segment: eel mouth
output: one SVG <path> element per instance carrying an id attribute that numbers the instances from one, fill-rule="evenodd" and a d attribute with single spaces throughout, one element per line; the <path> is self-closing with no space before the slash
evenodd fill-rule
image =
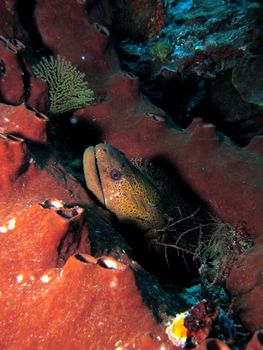
<path id="1" fill-rule="evenodd" d="M 84 173 L 86 184 L 88 188 L 96 197 L 104 206 L 105 204 L 105 200 L 99 169 L 97 161 L 96 150 L 97 152 L 97 147 L 91 146 L 85 150 L 83 157 L 83 165 Z"/>

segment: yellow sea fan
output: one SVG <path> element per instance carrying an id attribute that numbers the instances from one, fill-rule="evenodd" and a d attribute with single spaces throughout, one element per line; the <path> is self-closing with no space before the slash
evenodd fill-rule
<path id="1" fill-rule="evenodd" d="M 82 106 L 91 104 L 94 100 L 94 92 L 88 87 L 88 83 L 85 80 L 85 74 L 79 71 L 70 61 L 66 61 L 64 58 L 59 56 L 55 57 L 52 56 L 48 58 L 44 57 L 35 65 L 32 68 L 34 75 L 39 79 L 47 82 L 49 89 L 49 112 L 54 115 L 58 115 L 68 111 L 82 107 Z"/>

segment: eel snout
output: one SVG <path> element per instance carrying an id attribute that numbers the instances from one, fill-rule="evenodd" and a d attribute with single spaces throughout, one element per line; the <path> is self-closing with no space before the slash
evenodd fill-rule
<path id="1" fill-rule="evenodd" d="M 85 150 L 83 158 L 83 165 L 84 173 L 86 184 L 88 188 L 97 198 L 102 204 L 105 204 L 104 196 L 101 182 L 100 177 L 100 175 L 97 163 L 96 153 L 96 149 L 94 146 L 90 146 Z"/>

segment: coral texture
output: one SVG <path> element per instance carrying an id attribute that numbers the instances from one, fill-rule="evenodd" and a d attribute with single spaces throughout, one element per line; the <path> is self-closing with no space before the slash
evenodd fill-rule
<path id="1" fill-rule="evenodd" d="M 0 325 L 1 335 L 0 339 L 1 347 L 6 349 L 19 348 L 55 349 L 62 347 L 69 349 L 107 349 L 126 344 L 128 348 L 159 349 L 160 344 L 168 344 L 163 329 L 158 325 L 145 305 L 137 288 L 133 273 L 128 266 L 121 263 L 110 257 L 95 258 L 90 256 L 90 243 L 88 229 L 91 225 L 93 231 L 108 231 L 109 224 L 103 223 L 103 212 L 92 218 L 92 203 L 86 193 L 52 156 L 52 149 L 49 149 L 48 158 L 41 160 L 47 163 L 43 166 L 38 161 L 37 153 L 30 153 L 23 139 L 10 134 L 0 135 L 0 153 L 3 166 L 1 174 L 0 227 L 0 244 L 1 248 L 0 265 L 2 273 L 1 278 L 1 316 Z M 16 123 L 19 127 L 20 135 L 27 137 L 28 124 L 34 126 L 35 113 L 23 107 L 13 107 L 4 105 L 2 109 L 10 114 L 20 112 L 16 117 Z M 36 132 L 43 129 L 40 122 L 35 127 Z M 73 203 L 82 203 L 88 214 L 85 219 L 85 209 Z M 5 126 L 8 130 L 8 119 Z M 14 127 L 11 121 L 9 127 Z"/>
<path id="2" fill-rule="evenodd" d="M 113 349 L 168 350 L 177 348 L 168 340 L 164 324 L 159 322 L 167 317 L 169 306 L 171 315 L 186 310 L 179 297 L 169 298 L 154 278 L 134 261 L 129 246 L 113 227 L 116 222 L 110 213 L 95 204 L 84 187 L 83 175 L 76 172 L 76 177 L 72 176 L 68 166 L 70 136 L 77 130 L 74 146 L 84 137 L 83 148 L 95 143 L 107 142 L 124 152 L 130 158 L 161 159 L 184 180 L 188 187 L 205 202 L 222 218 L 234 226 L 242 222 L 255 241 L 254 245 L 244 254 L 233 268 L 226 284 L 234 299 L 234 308 L 244 325 L 252 331 L 262 326 L 262 266 L 261 257 L 263 216 L 263 143 L 261 137 L 254 138 L 246 148 L 241 148 L 216 130 L 215 126 L 196 118 L 186 130 L 179 129 L 164 112 L 152 104 L 140 94 L 138 78 L 122 71 L 111 41 L 110 23 L 110 15 L 105 16 L 105 23 L 99 24 L 103 21 L 102 14 L 111 7 L 108 1 L 87 1 L 37 0 L 34 4 L 35 24 L 45 49 L 68 60 L 86 75 L 97 97 L 96 104 L 82 108 L 62 120 L 63 131 L 53 122 L 47 135 L 48 118 L 23 104 L 16 106 L 0 104 L 0 159 L 1 163 L 0 232 L 0 304 L 1 308 L 0 327 L 0 348 L 9 349 Z M 1 40 L 5 73 L 1 77 L 0 87 L 3 100 L 16 105 L 23 101 L 39 106 L 46 112 L 44 100 L 47 86 L 36 83 L 30 68 L 33 64 L 21 48 L 20 56 L 10 50 L 10 42 Z M 23 43 L 26 36 L 20 24 L 15 1 L 1 2 L 1 35 L 8 39 L 15 37 Z M 221 340 L 208 340 L 198 348 L 209 349 L 215 347 L 223 350 L 228 348 Z M 262 345 L 262 335 L 258 331 L 247 348 Z M 22 73 L 27 74 L 27 79 L 21 79 Z"/>
<path id="3" fill-rule="evenodd" d="M 233 67 L 239 58 L 246 49 L 251 40 L 252 29 L 255 23 L 257 11 L 261 6 L 259 1 L 254 1 L 232 2 L 221 0 L 215 7 L 213 0 L 201 0 L 196 3 L 192 0 L 185 1 L 166 1 L 165 12 L 166 22 L 159 36 L 157 36 L 145 43 L 134 43 L 128 40 L 124 41 L 122 47 L 125 52 L 127 57 L 131 56 L 130 68 L 134 69 L 134 73 L 142 73 L 146 68 L 153 76 L 158 75 L 170 76 L 182 73 L 212 78 L 217 73 Z M 167 54 L 160 60 L 154 48 L 162 43 L 167 47 Z M 139 64 L 135 66 L 133 63 L 135 57 Z"/>
<path id="4" fill-rule="evenodd" d="M 263 67 L 261 65 L 263 54 L 253 55 L 246 54 L 243 58 L 239 64 L 233 69 L 232 74 L 232 80 L 233 84 L 240 94 L 242 98 L 246 101 L 257 105 L 263 107 L 262 83 L 262 79 L 258 78 L 262 76 L 261 68 Z"/>

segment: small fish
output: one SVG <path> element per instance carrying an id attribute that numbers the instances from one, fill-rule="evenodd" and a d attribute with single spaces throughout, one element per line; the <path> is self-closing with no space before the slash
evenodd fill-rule
<path id="1" fill-rule="evenodd" d="M 124 154 L 109 144 L 97 144 L 99 145 L 89 147 L 85 150 L 83 159 L 85 180 L 88 188 L 106 208 L 115 214 L 120 222 L 125 223 L 129 223 L 136 227 L 139 231 L 151 233 L 150 235 L 151 239 L 158 230 L 166 225 L 167 221 L 160 193 L 156 186 L 126 158 Z"/>

